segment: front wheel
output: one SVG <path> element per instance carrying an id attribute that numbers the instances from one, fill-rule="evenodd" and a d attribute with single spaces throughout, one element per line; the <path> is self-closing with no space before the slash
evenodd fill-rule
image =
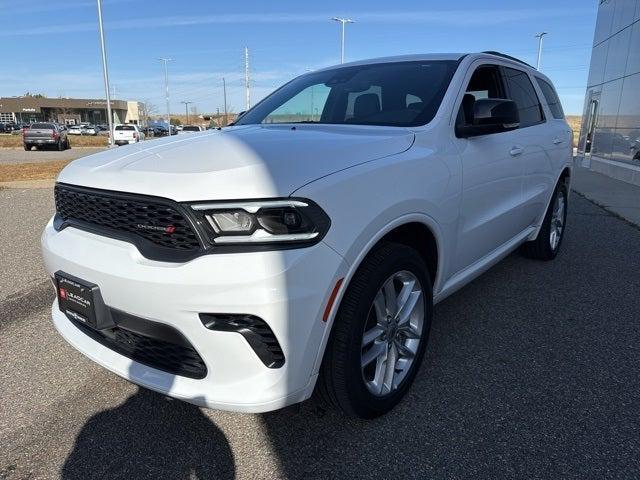
<path id="1" fill-rule="evenodd" d="M 568 200 L 568 191 L 565 182 L 561 180 L 556 189 L 544 218 L 543 223 L 536 239 L 525 243 L 522 247 L 522 251 L 524 255 L 530 258 L 544 260 L 551 260 L 555 258 L 559 251 L 564 235 L 566 223 Z"/>
<path id="2" fill-rule="evenodd" d="M 396 243 L 385 243 L 373 251 L 363 262 L 354 276 L 344 296 L 338 311 L 323 362 L 318 386 L 319 392 L 329 404 L 349 415 L 365 418 L 374 418 L 387 412 L 400 402 L 410 387 L 420 366 L 428 339 L 432 315 L 432 289 L 426 266 L 419 254 L 412 248 Z"/>

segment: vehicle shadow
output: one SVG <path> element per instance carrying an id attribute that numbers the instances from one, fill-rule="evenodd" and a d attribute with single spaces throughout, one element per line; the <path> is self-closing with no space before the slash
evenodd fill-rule
<path id="1" fill-rule="evenodd" d="M 126 479 L 158 478 L 177 479 L 235 479 L 235 465 L 232 451 L 225 436 L 219 428 L 204 416 L 197 406 L 169 398 L 140 387 L 137 392 L 117 407 L 100 412 L 89 419 L 81 430 L 61 470 L 61 478 L 67 480 L 84 480 L 93 478 Z"/>

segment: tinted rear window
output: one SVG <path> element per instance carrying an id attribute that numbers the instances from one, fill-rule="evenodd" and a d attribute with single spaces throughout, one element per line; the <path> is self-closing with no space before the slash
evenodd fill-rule
<path id="1" fill-rule="evenodd" d="M 190 131 L 199 132 L 200 130 L 200 128 L 196 126 L 185 126 L 183 129 L 183 131 Z"/>
<path id="2" fill-rule="evenodd" d="M 31 128 L 36 129 L 54 129 L 54 128 L 53 124 L 47 123 L 35 123 L 31 125 Z"/>
<path id="3" fill-rule="evenodd" d="M 563 119 L 564 115 L 562 107 L 559 99 L 556 93 L 554 88 L 546 81 L 536 76 L 536 80 L 542 92 L 554 118 L 559 119 Z"/>
<path id="4" fill-rule="evenodd" d="M 527 73 L 523 71 L 506 67 L 504 68 L 506 80 L 511 98 L 517 105 L 520 117 L 520 128 L 523 128 L 540 123 L 544 120 L 540 103 L 532 83 Z"/>
<path id="5" fill-rule="evenodd" d="M 134 131 L 135 129 L 135 127 L 134 126 L 126 125 L 119 125 L 115 127 L 116 132 L 117 131 Z"/>

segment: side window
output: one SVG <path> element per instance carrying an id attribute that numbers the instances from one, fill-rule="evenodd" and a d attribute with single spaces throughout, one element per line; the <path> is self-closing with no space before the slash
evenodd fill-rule
<path id="1" fill-rule="evenodd" d="M 470 124 L 473 117 L 474 104 L 476 100 L 490 98 L 505 98 L 504 88 L 499 66 L 494 65 L 482 65 L 476 69 L 471 78 L 465 92 L 457 120 L 458 124 Z"/>
<path id="2" fill-rule="evenodd" d="M 527 73 L 523 71 L 506 67 L 504 69 L 506 82 L 508 87 L 510 99 L 514 101 L 517 105 L 520 117 L 520 128 L 524 128 L 530 126 L 543 122 L 544 118 L 541 106 L 533 85 Z"/>
<path id="3" fill-rule="evenodd" d="M 559 99 L 555 90 L 550 83 L 538 77 L 535 77 L 538 84 L 542 92 L 548 106 L 554 118 L 559 119 L 564 119 L 564 115 L 562 107 Z"/>

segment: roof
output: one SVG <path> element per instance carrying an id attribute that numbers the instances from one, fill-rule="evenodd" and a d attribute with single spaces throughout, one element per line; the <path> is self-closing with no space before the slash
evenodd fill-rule
<path id="1" fill-rule="evenodd" d="M 392 56 L 367 59 L 337 65 L 317 70 L 319 71 L 332 69 L 336 68 L 372 64 L 417 61 L 434 61 L 443 60 L 458 61 L 467 56 L 492 56 L 519 64 L 530 68 L 534 67 L 517 58 L 495 51 L 484 51 L 486 52 L 452 53 L 413 54 L 409 55 Z"/>

